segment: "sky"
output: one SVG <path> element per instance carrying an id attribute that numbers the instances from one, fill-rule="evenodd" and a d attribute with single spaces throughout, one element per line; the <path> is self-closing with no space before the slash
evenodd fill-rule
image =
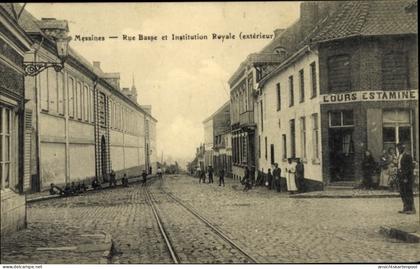
<path id="1" fill-rule="evenodd" d="M 270 42 L 270 39 L 239 39 L 239 33 L 272 34 L 275 29 L 288 27 L 299 18 L 299 2 L 230 2 L 194 3 L 28 3 L 26 9 L 39 19 L 46 18 L 66 19 L 69 23 L 70 36 L 74 37 L 69 45 L 90 61 L 100 61 L 102 70 L 106 72 L 119 72 L 121 76 L 121 87 L 131 87 L 133 75 L 138 93 L 138 102 L 142 105 L 152 105 L 152 115 L 158 120 L 157 129 L 157 146 L 158 156 L 168 157 L 181 163 L 193 159 L 196 147 L 203 141 L 204 135 L 203 120 L 207 118 L 229 99 L 229 87 L 227 82 L 243 60 L 251 53 L 257 52 Z M 180 35 L 206 35 L 210 38 L 206 40 L 171 40 L 171 34 Z M 105 37 L 105 41 L 75 41 L 75 35 Z M 235 35 L 236 39 L 212 39 L 212 33 L 220 35 Z M 139 34 L 146 36 L 157 36 L 158 40 L 138 40 Z M 123 40 L 123 35 L 137 37 L 134 41 Z M 162 35 L 168 35 L 168 40 L 162 40 Z M 118 36 L 118 39 L 109 39 L 108 36 Z"/>

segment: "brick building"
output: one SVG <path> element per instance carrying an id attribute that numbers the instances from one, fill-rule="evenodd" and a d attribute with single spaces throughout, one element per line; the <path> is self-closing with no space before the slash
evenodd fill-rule
<path id="1" fill-rule="evenodd" d="M 10 9 L 6 4 L 1 4 L 0 7 L 0 185 L 1 227 L 1 237 L 24 227 L 26 222 L 26 211 L 25 196 L 23 195 L 23 184 L 27 167 L 25 157 L 28 151 L 29 145 L 26 141 L 26 134 L 28 127 L 25 121 L 25 106 L 24 67 L 23 63 L 25 53 L 31 49 L 32 42 L 23 30 L 19 26 L 17 22 L 17 16 L 14 16 Z"/>
<path id="2" fill-rule="evenodd" d="M 347 1 L 345 2 L 310 2 L 301 4 L 301 18 L 296 24 L 311 25 L 304 20 L 312 21 L 313 28 L 304 36 L 295 33 L 296 40 L 288 57 L 271 72 L 259 81 L 256 103 L 258 113 L 256 115 L 261 146 L 258 148 L 259 169 L 267 169 L 277 161 L 284 172 L 286 158 L 301 158 L 305 164 L 305 177 L 311 187 L 316 188 L 342 181 L 356 182 L 361 179 L 361 164 L 365 149 L 370 149 L 377 161 L 384 150 L 401 142 L 405 143 L 416 161 L 418 160 L 418 100 L 417 10 L 413 1 Z"/>

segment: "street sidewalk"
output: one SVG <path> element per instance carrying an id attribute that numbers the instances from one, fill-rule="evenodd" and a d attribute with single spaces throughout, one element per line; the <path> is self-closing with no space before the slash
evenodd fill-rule
<path id="1" fill-rule="evenodd" d="M 108 263 L 113 254 L 113 242 L 110 234 L 100 231 L 81 230 L 80 228 L 70 226 L 41 223 L 32 223 L 25 229 L 1 239 L 1 264 L 14 264 L 18 262 L 24 264 L 54 264 L 58 263 L 73 264 L 97 263 L 102 264 Z"/>
<path id="2" fill-rule="evenodd" d="M 26 202 L 29 203 L 46 200 L 65 197 L 64 196 L 56 195 L 51 195 L 49 194 L 49 190 L 45 190 L 45 191 L 28 194 L 26 196 Z M 101 189 L 96 190 L 92 189 L 90 185 L 86 187 L 88 187 L 88 188 L 87 192 L 104 190 L 105 189 L 112 188 L 109 186 L 109 182 L 105 182 L 107 183 L 101 183 Z M 137 183 L 142 181 L 142 179 L 140 176 L 138 177 L 129 178 L 128 181 L 129 184 Z M 121 188 L 122 187 L 121 180 L 117 180 L 117 188 Z M 149 181 L 152 178 L 156 176 L 154 175 L 150 175 L 147 177 Z"/>
<path id="3" fill-rule="evenodd" d="M 412 243 L 420 243 L 420 225 L 418 224 L 400 224 L 402 225 L 394 226 L 381 226 L 380 229 L 380 233 L 388 237 L 400 240 L 405 242 Z"/>

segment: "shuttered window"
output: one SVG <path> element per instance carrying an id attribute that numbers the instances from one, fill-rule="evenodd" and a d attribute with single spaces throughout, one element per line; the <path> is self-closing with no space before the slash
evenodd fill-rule
<path id="1" fill-rule="evenodd" d="M 350 55 L 337 55 L 329 58 L 328 61 L 328 79 L 329 91 L 338 92 L 343 91 L 347 91 L 351 90 L 351 70 Z"/>
<path id="2" fill-rule="evenodd" d="M 383 55 L 382 64 L 382 88 L 385 90 L 401 90 L 408 89 L 409 85 L 408 84 L 408 73 L 407 58 L 404 52 L 391 52 Z"/>

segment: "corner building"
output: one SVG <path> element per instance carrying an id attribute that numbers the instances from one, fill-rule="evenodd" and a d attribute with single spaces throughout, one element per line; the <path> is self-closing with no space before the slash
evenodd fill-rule
<path id="1" fill-rule="evenodd" d="M 314 22 L 312 31 L 293 47 L 292 54 L 259 82 L 256 103 L 258 107 L 256 115 L 259 135 L 258 160 L 258 169 L 266 171 L 276 161 L 284 172 L 287 158 L 301 158 L 305 165 L 305 178 L 310 189 L 321 189 L 326 185 L 344 182 L 355 184 L 362 179 L 362 163 L 365 150 L 369 149 L 377 162 L 384 151 L 402 141 L 417 162 L 418 160 L 418 80 L 417 3 L 412 1 L 347 1 L 324 3 L 320 2 L 302 3 L 302 8 L 309 7 L 311 16 L 304 17 Z M 319 18 L 327 6 L 329 16 Z M 302 16 L 298 24 L 304 24 Z"/>

